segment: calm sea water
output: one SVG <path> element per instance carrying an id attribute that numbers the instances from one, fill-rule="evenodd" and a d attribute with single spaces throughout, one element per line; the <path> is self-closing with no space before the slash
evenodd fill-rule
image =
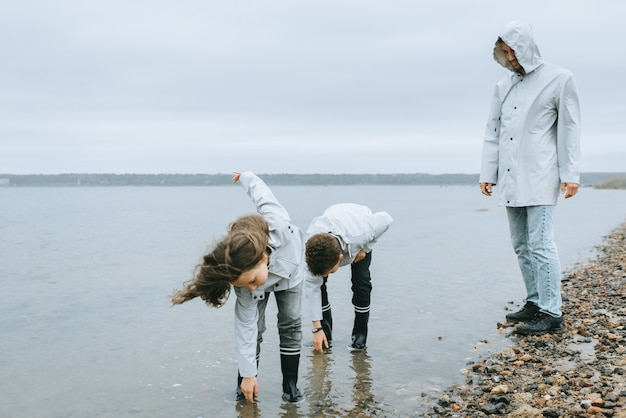
<path id="1" fill-rule="evenodd" d="M 504 209 L 472 187 L 391 186 L 273 187 L 275 193 L 301 228 L 333 202 L 358 202 L 390 213 L 396 221 L 374 249 L 372 267 L 374 290 L 367 352 L 352 354 L 347 351 L 352 323 L 348 267 L 340 270 L 329 282 L 335 320 L 334 347 L 328 355 L 313 355 L 310 346 L 302 349 L 299 386 L 306 396 L 305 402 L 294 406 L 281 402 L 281 379 L 273 298 L 268 307 L 268 325 L 259 370 L 260 398 L 255 406 L 233 402 L 237 370 L 233 347 L 233 298 L 222 309 L 209 308 L 199 300 L 171 308 L 167 296 L 191 276 L 194 267 L 214 237 L 221 236 L 230 220 L 255 210 L 240 187 L 143 188 L 0 188 L 0 284 L 4 301 L 0 304 L 0 417 L 303 417 L 420 416 L 427 404 L 452 382 L 464 380 L 461 371 L 471 359 L 510 344 L 510 337 L 497 332 L 496 323 L 503 320 L 506 308 L 522 301 L 524 291 L 510 244 Z M 578 196 L 559 205 L 557 212 L 557 241 L 565 270 L 594 255 L 594 249 L 613 228 L 626 220 L 626 192 L 582 189 Z M 308 344 L 310 320 L 305 317 L 304 336 Z"/>

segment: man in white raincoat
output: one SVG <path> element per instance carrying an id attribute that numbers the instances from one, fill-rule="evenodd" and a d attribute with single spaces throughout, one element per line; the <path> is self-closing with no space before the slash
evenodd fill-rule
<path id="1" fill-rule="evenodd" d="M 580 128 L 580 110 L 576 87 L 572 73 L 555 65 L 544 62 L 534 40 L 531 25 L 522 21 L 515 21 L 508 24 L 498 38 L 493 53 L 495 60 L 512 73 L 497 83 L 493 97 L 483 145 L 480 189 L 484 195 L 491 196 L 493 186 L 497 185 L 499 204 L 506 207 L 512 244 L 517 255 L 527 293 L 525 306 L 519 311 L 505 316 L 510 322 L 525 322 L 514 330 L 523 335 L 539 335 L 559 329 L 563 322 L 560 282 L 560 262 L 554 239 L 554 213 L 560 192 L 566 199 L 575 195 L 579 186 Z"/>

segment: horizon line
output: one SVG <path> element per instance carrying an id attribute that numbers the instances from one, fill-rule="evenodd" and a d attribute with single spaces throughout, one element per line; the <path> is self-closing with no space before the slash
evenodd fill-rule
<path id="1" fill-rule="evenodd" d="M 0 173 L 0 176 L 47 176 L 70 175 L 191 175 L 232 175 L 234 172 L 226 173 L 204 173 L 200 172 L 194 173 L 162 172 L 157 173 L 145 172 L 126 172 L 122 173 L 110 172 L 62 172 L 58 173 Z M 339 175 L 343 176 L 348 175 L 429 175 L 437 176 L 442 175 L 478 175 L 481 173 L 475 172 L 471 173 L 463 172 L 431 173 L 427 172 L 406 172 L 384 173 L 367 172 L 361 173 L 323 173 L 319 172 L 303 173 L 284 172 L 276 173 L 268 173 L 254 172 L 258 175 Z M 626 171 L 581 171 L 580 174 L 626 174 Z M 243 170 L 242 172 L 253 170 Z"/>

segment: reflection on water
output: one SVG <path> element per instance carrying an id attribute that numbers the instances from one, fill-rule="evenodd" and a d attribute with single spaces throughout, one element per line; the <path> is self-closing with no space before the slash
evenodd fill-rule
<path id="1" fill-rule="evenodd" d="M 261 409 L 258 402 L 250 403 L 244 400 L 242 401 L 236 402 L 236 406 L 235 409 L 239 418 L 255 418 L 261 416 Z"/>
<path id="2" fill-rule="evenodd" d="M 306 376 L 309 389 L 307 395 L 307 400 L 309 404 L 309 409 L 312 414 L 332 414 L 339 415 L 336 409 L 336 402 L 333 398 L 332 390 L 333 386 L 333 378 L 328 374 L 329 368 L 329 362 L 331 365 L 334 361 L 330 354 L 312 354 L 310 365 L 307 369 Z"/>
<path id="3" fill-rule="evenodd" d="M 336 382 L 332 372 L 335 360 L 332 356 L 332 349 L 326 354 L 315 354 L 311 356 L 311 362 L 306 374 L 308 393 L 307 399 L 309 408 L 309 416 L 315 417 L 320 416 L 337 416 L 352 417 L 375 416 L 386 416 L 384 408 L 376 400 L 373 392 L 372 367 L 372 358 L 367 354 L 367 350 L 352 353 L 350 369 L 353 376 L 348 376 L 342 381 Z M 352 380 L 351 399 L 343 399 L 341 391 L 346 389 L 344 380 Z M 338 383 L 337 388 L 333 390 L 333 383 Z"/>
<path id="4" fill-rule="evenodd" d="M 367 350 L 346 355 L 350 358 L 350 364 L 341 376 L 336 363 L 346 359 L 345 354 L 341 352 L 338 360 L 334 357 L 331 349 L 322 354 L 314 353 L 307 357 L 302 356 L 300 387 L 305 391 L 305 398 L 302 402 L 295 404 L 284 402 L 279 406 L 278 416 L 285 418 L 296 417 L 343 417 L 352 418 L 368 416 L 389 416 L 382 404 L 375 400 L 372 375 L 372 358 L 367 354 Z M 255 418 L 262 417 L 263 401 L 259 400 L 253 403 L 249 403 L 244 400 L 235 403 L 236 416 L 240 418 Z"/>
<path id="5" fill-rule="evenodd" d="M 382 405 L 376 401 L 373 391 L 372 368 L 372 358 L 368 355 L 366 350 L 352 353 L 349 367 L 350 373 L 337 382 L 334 373 L 336 361 L 330 349 L 324 354 L 313 354 L 309 357 L 310 361 L 303 375 L 304 379 L 300 386 L 306 388 L 305 400 L 299 404 L 281 403 L 279 410 L 279 416 L 284 418 L 304 416 L 311 417 L 343 417 L 352 418 L 368 416 L 388 416 Z M 262 401 L 251 403 L 240 401 L 235 404 L 235 410 L 238 418 L 256 418 L 262 416 Z M 351 382 L 351 391 L 347 390 L 347 382 Z M 308 359 L 303 356 L 303 365 Z M 334 388 L 333 383 L 338 383 Z"/>
<path id="6" fill-rule="evenodd" d="M 370 416 L 378 416 L 377 412 L 383 412 L 374 399 L 372 391 L 371 364 L 371 359 L 365 351 L 353 353 L 352 358 L 352 368 L 355 373 L 352 398 L 354 406 L 348 412 L 348 417 L 353 417 L 362 416 L 363 411 Z"/>

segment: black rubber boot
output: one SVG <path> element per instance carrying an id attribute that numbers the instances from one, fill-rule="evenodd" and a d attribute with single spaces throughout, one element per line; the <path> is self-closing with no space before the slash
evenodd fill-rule
<path id="1" fill-rule="evenodd" d="M 322 316 L 321 325 L 325 334 L 330 349 L 332 346 L 332 334 L 333 322 L 331 306 L 328 300 L 327 288 L 326 285 L 327 277 L 325 277 L 323 284 L 321 287 L 322 311 Z"/>
<path id="2" fill-rule="evenodd" d="M 236 401 L 241 401 L 245 399 L 245 397 L 242 392 L 241 387 L 241 385 L 243 378 L 238 372 L 237 384 L 236 389 Z"/>
<path id="3" fill-rule="evenodd" d="M 330 308 L 327 310 L 322 312 L 323 316 L 321 322 L 322 327 L 328 342 L 330 349 L 332 346 L 332 332 L 333 322 L 332 315 L 332 311 Z"/>
<path id="4" fill-rule="evenodd" d="M 354 351 L 360 351 L 366 348 L 366 344 L 368 329 L 369 311 L 361 313 L 355 311 L 354 326 L 352 332 L 352 342 L 349 348 Z"/>
<path id="5" fill-rule="evenodd" d="M 299 363 L 300 355 L 285 355 L 281 354 L 281 367 L 283 378 L 282 386 L 283 388 L 283 393 L 282 397 L 285 402 L 296 403 L 302 401 L 304 398 L 297 387 Z"/>

